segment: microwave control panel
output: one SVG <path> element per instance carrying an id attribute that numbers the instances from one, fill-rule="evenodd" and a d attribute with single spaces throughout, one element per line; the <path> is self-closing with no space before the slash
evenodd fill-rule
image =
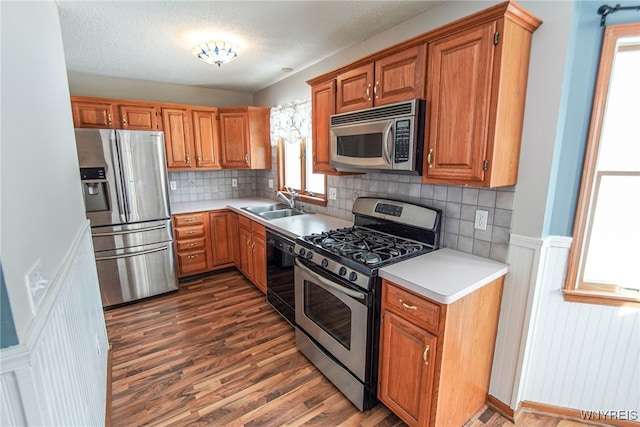
<path id="1" fill-rule="evenodd" d="M 404 120 L 397 120 L 395 123 L 394 152 L 394 163 L 401 163 L 409 161 L 410 152 L 411 124 L 409 118 Z"/>

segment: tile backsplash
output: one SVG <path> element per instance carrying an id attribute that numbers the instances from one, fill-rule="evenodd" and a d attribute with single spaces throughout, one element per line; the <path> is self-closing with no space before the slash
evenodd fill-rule
<path id="1" fill-rule="evenodd" d="M 305 204 L 304 209 L 349 220 L 354 219 L 351 210 L 353 202 L 357 197 L 383 197 L 408 201 L 434 207 L 443 210 L 442 236 L 441 246 L 454 249 L 503 262 L 506 261 L 511 228 L 515 194 L 515 187 L 503 187 L 495 189 L 483 189 L 468 187 L 422 184 L 419 176 L 384 174 L 372 174 L 341 176 L 327 176 L 327 185 L 337 189 L 337 200 L 329 200 L 326 207 Z M 243 170 L 221 171 L 169 172 L 169 181 L 176 181 L 177 189 L 170 192 L 170 202 L 209 200 L 255 196 L 275 199 L 275 189 L 268 188 L 268 179 L 276 180 L 274 170 L 244 171 Z M 478 230 L 474 228 L 475 213 L 477 209 L 488 211 L 487 230 Z M 237 187 L 232 186 L 232 179 L 237 179 Z"/>

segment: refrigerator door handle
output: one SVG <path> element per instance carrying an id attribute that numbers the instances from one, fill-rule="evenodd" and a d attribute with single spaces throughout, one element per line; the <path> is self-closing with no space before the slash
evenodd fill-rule
<path id="1" fill-rule="evenodd" d="M 149 254 L 153 253 L 167 250 L 169 246 L 163 246 L 165 247 L 158 248 L 137 252 L 128 253 L 116 255 L 100 257 L 96 257 L 96 261 L 101 261 L 119 259 L 128 258 L 143 255 Z"/>
<path id="2" fill-rule="evenodd" d="M 126 201 L 125 187 L 123 184 L 122 168 L 120 160 L 120 145 L 118 142 L 117 135 L 114 130 L 111 135 L 113 163 L 115 180 L 116 182 L 116 191 L 118 199 L 118 206 L 120 217 L 122 222 L 128 222 L 128 211 Z"/>
<path id="3" fill-rule="evenodd" d="M 103 237 L 119 235 L 132 234 L 142 232 L 151 231 L 155 230 L 166 229 L 166 227 L 163 223 L 163 225 L 156 226 L 144 228 L 135 229 L 131 230 L 115 231 L 111 232 L 97 233 L 92 234 L 93 237 Z"/>

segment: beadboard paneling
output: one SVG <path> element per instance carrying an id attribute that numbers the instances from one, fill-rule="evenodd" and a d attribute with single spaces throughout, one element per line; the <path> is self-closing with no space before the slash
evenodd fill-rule
<path id="1" fill-rule="evenodd" d="M 14 421 L 14 425 L 22 425 L 20 417 L 25 418 L 28 425 L 104 425 L 106 394 L 107 340 L 89 225 L 87 220 L 80 229 L 60 271 L 52 281 L 34 320 L 28 329 L 26 342 L 2 351 L 2 407 Z"/>

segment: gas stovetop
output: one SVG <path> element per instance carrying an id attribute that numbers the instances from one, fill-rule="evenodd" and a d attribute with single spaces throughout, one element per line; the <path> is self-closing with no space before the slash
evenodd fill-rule
<path id="1" fill-rule="evenodd" d="M 370 289 L 379 268 L 438 249 L 441 211 L 433 208 L 395 200 L 374 198 L 360 198 L 355 201 L 353 211 L 355 218 L 353 227 L 333 230 L 301 237 L 296 242 L 295 253 L 309 264 L 313 264 L 322 271 L 327 271 L 363 288 Z"/>
<path id="2" fill-rule="evenodd" d="M 387 234 L 377 231 L 355 226 L 350 228 L 339 229 L 303 237 L 302 239 L 312 245 L 315 250 L 327 251 L 338 256 L 352 260 L 369 268 L 377 268 L 412 254 L 420 254 L 430 250 L 425 245 L 419 242 Z"/>

